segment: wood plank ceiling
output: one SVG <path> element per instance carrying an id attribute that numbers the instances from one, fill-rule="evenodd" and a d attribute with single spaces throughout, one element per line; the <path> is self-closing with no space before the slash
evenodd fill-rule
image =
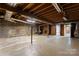
<path id="1" fill-rule="evenodd" d="M 13 17 L 17 19 L 21 19 L 20 20 L 26 21 L 27 17 L 26 18 L 21 15 L 23 15 L 33 17 L 41 21 L 44 21 L 48 23 L 54 23 L 66 21 L 79 21 L 78 18 L 79 20 L 79 4 L 73 3 L 59 3 L 57 4 L 62 11 L 62 12 L 59 13 L 53 5 L 52 3 L 20 3 L 15 5 L 17 6 L 11 6 L 6 3 L 2 4 L 1 2 L 0 5 L 0 9 L 3 10 L 8 10 L 13 12 L 12 18 Z M 66 17 L 67 19 L 68 20 L 64 20 L 63 17 Z"/>
<path id="2" fill-rule="evenodd" d="M 67 4 L 61 4 L 61 6 L 62 6 L 64 11 L 65 11 L 66 16 L 68 19 L 69 20 L 75 21 L 79 21 L 79 4 L 77 3 L 69 3 Z"/>

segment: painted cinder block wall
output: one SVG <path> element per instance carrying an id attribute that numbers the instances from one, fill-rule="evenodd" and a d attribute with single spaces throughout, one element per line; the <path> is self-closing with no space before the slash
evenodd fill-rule
<path id="1" fill-rule="evenodd" d="M 0 25 L 0 39 L 1 37 L 5 38 L 3 37 L 8 37 L 21 36 L 27 36 L 31 35 L 31 26 L 30 25 L 22 24 L 23 25 L 19 24 L 16 24 L 8 22 L 1 22 Z M 33 35 L 36 31 L 36 27 L 34 27 L 33 30 Z"/>

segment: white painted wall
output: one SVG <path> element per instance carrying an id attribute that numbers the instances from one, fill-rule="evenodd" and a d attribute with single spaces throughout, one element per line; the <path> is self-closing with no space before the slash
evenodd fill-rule
<path id="1" fill-rule="evenodd" d="M 66 37 L 70 37 L 71 35 L 71 25 L 69 23 L 68 25 L 64 25 L 64 36 Z M 56 27 L 56 36 L 60 36 L 60 24 L 57 24 Z"/>
<path id="2" fill-rule="evenodd" d="M 56 36 L 60 36 L 60 24 L 57 24 L 56 27 Z"/>
<path id="3" fill-rule="evenodd" d="M 71 36 L 71 25 L 69 24 L 65 25 L 64 26 L 64 36 L 69 37 Z"/>
<path id="4" fill-rule="evenodd" d="M 29 25 L 25 26 L 7 26 L 1 27 L 0 25 L 0 37 L 7 37 L 20 36 L 30 36 L 31 34 L 31 26 L 27 26 Z M 33 33 L 37 32 L 36 31 L 36 28 L 34 26 Z"/>

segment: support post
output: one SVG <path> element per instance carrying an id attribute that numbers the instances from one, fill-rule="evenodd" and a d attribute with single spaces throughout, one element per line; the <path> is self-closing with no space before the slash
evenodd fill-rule
<path id="1" fill-rule="evenodd" d="M 49 25 L 49 35 L 51 35 L 51 25 Z"/>
<path id="2" fill-rule="evenodd" d="M 33 26 L 31 26 L 31 45 L 33 42 Z"/>
<path id="3" fill-rule="evenodd" d="M 79 23 L 77 23 L 77 36 L 79 39 Z"/>
<path id="4" fill-rule="evenodd" d="M 75 37 L 74 33 L 76 28 L 76 23 L 71 23 L 71 37 Z"/>
<path id="5" fill-rule="evenodd" d="M 64 36 L 64 24 L 60 24 L 60 35 L 63 36 Z"/>

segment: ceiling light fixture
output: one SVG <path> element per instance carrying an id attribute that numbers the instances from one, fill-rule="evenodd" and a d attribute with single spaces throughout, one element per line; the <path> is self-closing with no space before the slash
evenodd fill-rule
<path id="1" fill-rule="evenodd" d="M 11 19 L 11 17 L 13 13 L 13 12 L 6 10 L 6 13 L 4 17 L 5 20 L 16 23 L 15 21 Z"/>
<path id="2" fill-rule="evenodd" d="M 64 10 L 61 10 L 57 3 L 52 3 L 52 4 L 59 13 L 60 13 Z M 63 19 L 66 21 L 67 21 L 67 19 L 64 15 Z"/>
<path id="3" fill-rule="evenodd" d="M 27 22 L 31 23 L 35 23 L 36 21 L 28 19 L 27 18 Z"/>
<path id="4" fill-rule="evenodd" d="M 67 18 L 65 17 L 62 18 L 66 21 L 67 21 Z"/>
<path id="5" fill-rule="evenodd" d="M 61 10 L 57 4 L 58 3 L 52 3 L 52 4 L 59 13 L 61 12 Z"/>

